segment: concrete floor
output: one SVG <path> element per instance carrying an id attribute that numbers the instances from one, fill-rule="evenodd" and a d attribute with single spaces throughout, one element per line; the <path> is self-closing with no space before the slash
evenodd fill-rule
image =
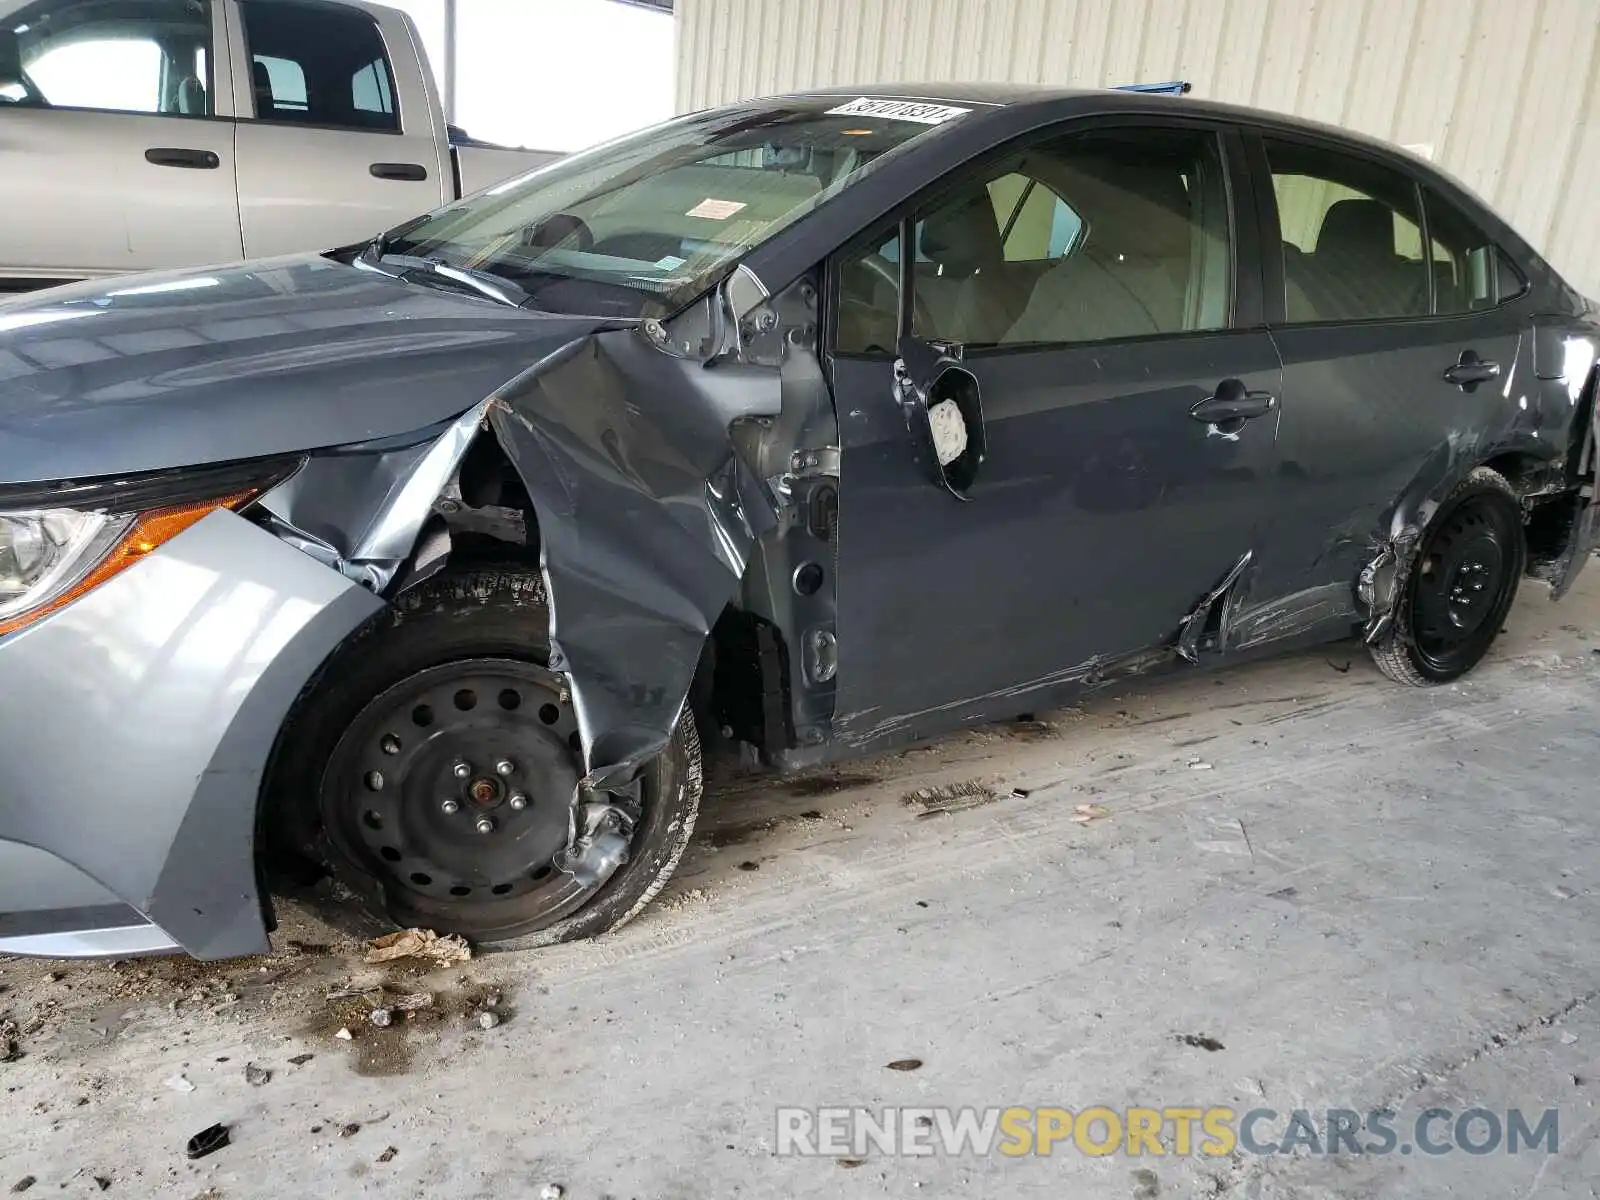
<path id="1" fill-rule="evenodd" d="M 1597 1196 L 1600 997 L 1600 566 L 1561 606 L 1527 587 L 1491 660 L 1463 685 L 1417 692 L 1388 684 L 1354 645 L 1186 681 L 1021 725 L 977 732 L 819 780 L 723 785 L 708 799 L 699 843 L 661 903 L 620 934 L 595 943 L 497 955 L 398 986 L 435 990 L 439 1019 L 374 1031 L 328 990 L 373 976 L 352 940 L 292 907 L 273 960 L 213 965 L 0 963 L 0 1011 L 21 1023 L 23 1058 L 0 1068 L 0 1190 L 31 1174 L 41 1195 L 116 1195 L 520 1197 L 559 1183 L 568 1197 L 1248 1197 Z M 774 1107 L 822 1104 L 1399 1109 L 1398 1129 L 1427 1106 L 1559 1109 L 1560 1154 L 1183 1159 L 1055 1157 L 776 1158 Z M 232 1145 L 196 1164 L 184 1161 L 184 1141 L 215 1120 L 231 1125 Z M 505 1024 L 483 1033 L 467 1017 L 486 988 L 502 989 Z M 245 1082 L 247 1060 L 273 1072 L 262 1087 Z M 1084 825 L 1069 820 L 1081 803 L 1107 811 Z"/>

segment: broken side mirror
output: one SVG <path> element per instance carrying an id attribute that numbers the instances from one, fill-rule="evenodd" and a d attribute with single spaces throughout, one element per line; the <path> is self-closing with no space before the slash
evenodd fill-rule
<path id="1" fill-rule="evenodd" d="M 931 344 L 913 337 L 903 337 L 894 370 L 896 397 L 905 419 L 915 453 L 924 466 L 931 481 L 962 501 L 971 500 L 969 493 L 986 453 L 986 433 L 978 381 L 961 363 L 958 349 Z"/>

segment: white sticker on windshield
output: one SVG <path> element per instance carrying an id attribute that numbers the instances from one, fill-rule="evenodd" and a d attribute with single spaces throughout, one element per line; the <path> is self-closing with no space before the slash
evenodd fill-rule
<path id="1" fill-rule="evenodd" d="M 670 271 L 675 270 L 683 266 L 687 260 L 678 256 L 668 255 L 656 261 L 655 266 Z"/>
<path id="2" fill-rule="evenodd" d="M 938 125 L 972 111 L 966 108 L 915 101 L 863 97 L 827 111 L 828 115 L 841 115 L 871 117 L 907 121 L 931 125 Z"/>
<path id="3" fill-rule="evenodd" d="M 686 216 L 718 220 L 726 220 L 748 205 L 743 202 L 706 198 L 686 212 Z"/>

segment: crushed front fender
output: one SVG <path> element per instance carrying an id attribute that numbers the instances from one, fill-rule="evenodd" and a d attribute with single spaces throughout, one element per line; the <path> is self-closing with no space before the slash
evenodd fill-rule
<path id="1" fill-rule="evenodd" d="M 665 745 L 683 709 L 709 632 L 738 588 L 753 544 L 776 524 L 777 508 L 768 488 L 732 446 L 729 424 L 762 409 L 775 416 L 779 373 L 727 359 L 713 365 L 664 353 L 639 330 L 614 330 L 577 339 L 537 364 L 490 402 L 487 418 L 530 495 L 538 524 L 550 609 L 551 667 L 568 677 L 591 791 L 622 786 Z"/>

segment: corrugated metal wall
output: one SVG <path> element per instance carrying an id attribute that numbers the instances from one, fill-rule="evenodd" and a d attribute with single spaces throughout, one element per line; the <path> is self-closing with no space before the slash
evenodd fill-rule
<path id="1" fill-rule="evenodd" d="M 1431 157 L 1475 188 L 1589 294 L 1600 296 L 1600 245 L 1594 216 L 1600 179 L 1600 0 L 678 0 L 677 108 L 687 110 L 753 95 L 861 81 L 981 79 L 1097 85 L 1182 78 L 1201 96 L 1301 114 L 1430 151 Z"/>

